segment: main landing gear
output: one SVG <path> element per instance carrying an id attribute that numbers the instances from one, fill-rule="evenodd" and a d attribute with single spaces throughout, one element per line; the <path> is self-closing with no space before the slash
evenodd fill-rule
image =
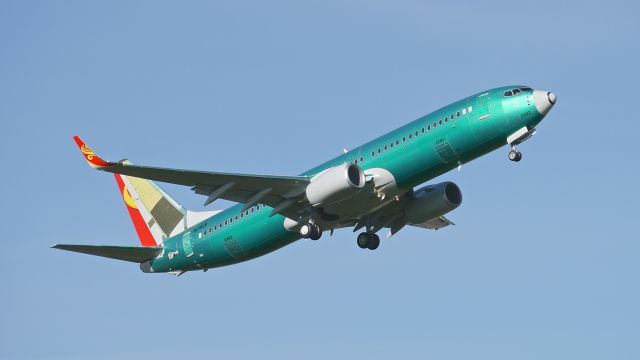
<path id="1" fill-rule="evenodd" d="M 357 244 L 360 248 L 374 250 L 378 248 L 380 243 L 380 239 L 378 235 L 377 235 L 373 233 L 363 232 L 358 235 L 357 240 Z"/>
<path id="2" fill-rule="evenodd" d="M 301 226 L 299 231 L 301 236 L 306 239 L 317 240 L 322 236 L 322 229 L 317 225 L 313 223 L 308 223 Z"/>

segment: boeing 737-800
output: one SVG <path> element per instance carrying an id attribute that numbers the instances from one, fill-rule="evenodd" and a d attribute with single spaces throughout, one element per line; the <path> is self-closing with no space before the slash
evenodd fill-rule
<path id="1" fill-rule="evenodd" d="M 523 157 L 515 147 L 535 134 L 535 128 L 556 103 L 556 95 L 552 92 L 537 90 L 524 86 L 508 86 L 482 92 L 448 105 L 296 176 L 272 176 L 185 170 L 134 165 L 127 161 L 109 162 L 100 158 L 79 137 L 73 137 L 86 160 L 94 169 L 113 173 L 142 247 L 54 244 L 55 248 L 139 263 L 143 272 L 171 273 L 179 275 L 187 271 L 202 270 L 243 262 L 264 255 L 302 238 L 318 240 L 324 232 L 342 228 L 363 229 L 356 241 L 359 248 L 374 250 L 380 245 L 379 230 L 388 228 L 388 238 L 407 225 L 429 229 L 439 229 L 453 224 L 444 215 L 458 207 L 463 199 L 459 187 L 453 182 L 430 184 L 418 189 L 414 188 L 466 163 L 505 145 L 509 145 L 508 159 L 517 163 Z M 205 206 L 219 198 L 240 203 L 224 211 L 191 211 L 183 207 L 157 186 L 154 181 L 164 182 L 188 186 L 197 194 L 205 196 Z"/>

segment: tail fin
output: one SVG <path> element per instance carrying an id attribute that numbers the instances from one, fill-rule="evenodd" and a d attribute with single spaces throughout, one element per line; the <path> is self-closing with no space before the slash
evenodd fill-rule
<path id="1" fill-rule="evenodd" d="M 119 174 L 114 174 L 117 184 L 142 246 L 161 246 L 166 238 L 181 232 L 218 212 L 219 211 L 210 211 L 196 212 L 187 210 L 155 184 L 153 181 Z"/>
<path id="2" fill-rule="evenodd" d="M 147 247 L 161 246 L 166 238 L 179 233 L 213 215 L 219 211 L 210 211 L 196 212 L 187 210 L 156 185 L 153 181 L 119 174 L 114 174 L 120 192 L 142 246 Z M 102 159 L 97 155 L 78 137 L 74 136 L 75 141 L 89 164 L 93 167 L 98 169 L 116 164 Z M 124 160 L 119 163 L 128 164 L 128 160 Z"/>

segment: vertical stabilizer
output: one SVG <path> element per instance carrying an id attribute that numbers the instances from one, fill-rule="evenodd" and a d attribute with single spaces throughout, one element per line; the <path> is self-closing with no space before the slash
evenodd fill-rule
<path id="1" fill-rule="evenodd" d="M 114 174 L 119 189 L 140 241 L 143 246 L 161 246 L 166 238 L 181 232 L 216 213 L 216 211 L 198 212 L 188 211 L 156 185 L 153 181 L 119 174 Z"/>

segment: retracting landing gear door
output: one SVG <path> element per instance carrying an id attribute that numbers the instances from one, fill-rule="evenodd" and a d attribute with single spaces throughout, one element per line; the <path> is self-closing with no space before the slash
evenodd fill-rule
<path id="1" fill-rule="evenodd" d="M 190 257 L 194 254 L 192 246 L 191 237 L 191 232 L 189 231 L 183 235 L 182 241 L 184 252 L 186 257 Z"/>

